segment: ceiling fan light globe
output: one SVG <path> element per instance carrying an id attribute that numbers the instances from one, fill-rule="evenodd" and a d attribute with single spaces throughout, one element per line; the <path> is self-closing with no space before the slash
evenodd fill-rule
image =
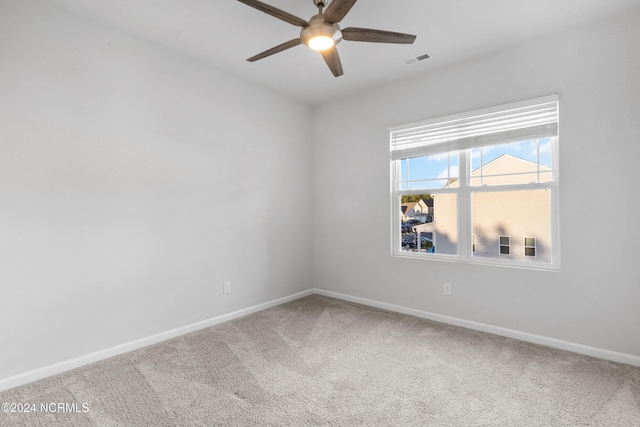
<path id="1" fill-rule="evenodd" d="M 311 38 L 308 42 L 308 47 L 314 50 L 319 51 L 324 51 L 332 48 L 335 44 L 334 40 L 330 37 L 322 35 Z"/>
<path id="2" fill-rule="evenodd" d="M 315 16 L 309 21 L 308 25 L 301 30 L 300 38 L 301 42 L 310 48 L 317 51 L 322 51 L 330 49 L 342 40 L 342 34 L 338 25 L 329 23 L 324 20 L 324 15 L 320 14 Z"/>

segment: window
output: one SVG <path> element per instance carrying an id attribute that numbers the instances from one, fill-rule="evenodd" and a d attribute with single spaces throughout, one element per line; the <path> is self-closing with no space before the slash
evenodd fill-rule
<path id="1" fill-rule="evenodd" d="M 499 253 L 502 255 L 510 255 L 510 237 L 508 236 L 500 236 L 499 239 Z"/>
<path id="2" fill-rule="evenodd" d="M 557 213 L 558 178 L 558 95 L 546 97 L 390 128 L 392 203 L 392 254 L 397 256 L 548 269 L 559 269 L 559 237 Z"/>
<path id="3" fill-rule="evenodd" d="M 524 255 L 527 256 L 535 257 L 536 255 L 536 239 L 533 237 L 525 237 L 524 240 Z"/>

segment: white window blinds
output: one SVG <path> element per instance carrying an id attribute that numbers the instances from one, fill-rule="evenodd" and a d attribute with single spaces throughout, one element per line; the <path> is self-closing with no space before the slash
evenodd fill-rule
<path id="1" fill-rule="evenodd" d="M 395 127 L 390 129 L 391 143 L 391 159 L 396 160 L 478 147 L 558 135 L 558 94 L 540 98 L 473 111 Z"/>

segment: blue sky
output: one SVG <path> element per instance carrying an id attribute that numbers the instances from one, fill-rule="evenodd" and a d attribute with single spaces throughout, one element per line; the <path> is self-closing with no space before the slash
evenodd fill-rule
<path id="1" fill-rule="evenodd" d="M 433 188 L 441 188 L 445 186 L 448 178 L 457 178 L 459 163 L 457 153 L 444 153 L 433 155 L 401 160 L 401 180 L 407 180 L 407 165 L 409 170 L 408 177 L 409 181 L 420 180 L 429 180 L 428 182 L 410 183 L 408 189 Z M 536 163 L 538 155 L 540 164 L 551 168 L 551 137 L 537 140 L 533 140 L 490 146 L 471 150 L 471 169 L 474 170 L 480 167 L 480 160 L 485 165 L 503 155 L 508 154 Z"/>

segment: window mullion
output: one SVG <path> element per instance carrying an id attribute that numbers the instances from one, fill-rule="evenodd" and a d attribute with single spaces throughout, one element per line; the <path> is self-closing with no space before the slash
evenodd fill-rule
<path id="1" fill-rule="evenodd" d="M 461 150 L 459 153 L 459 181 L 458 204 L 458 256 L 464 259 L 470 258 L 471 244 L 470 232 L 471 228 L 470 224 L 471 220 L 470 215 L 469 170 L 471 170 L 470 163 L 471 159 L 470 150 Z"/>
<path id="2" fill-rule="evenodd" d="M 494 193 L 498 192 L 517 191 L 529 190 L 544 189 L 552 189 L 554 182 L 543 182 L 541 183 L 513 184 L 508 185 L 480 186 L 469 187 L 469 192 L 480 193 L 485 192 Z"/>
<path id="3" fill-rule="evenodd" d="M 400 240 L 400 234 L 399 226 L 401 218 L 400 211 L 400 204 L 399 200 L 401 192 L 400 188 L 401 182 L 401 164 L 402 160 L 396 160 L 391 162 L 392 187 L 390 192 L 391 194 L 391 210 L 390 214 L 392 219 L 391 224 L 391 250 L 392 254 L 395 254 L 397 250 L 396 246 Z"/>

